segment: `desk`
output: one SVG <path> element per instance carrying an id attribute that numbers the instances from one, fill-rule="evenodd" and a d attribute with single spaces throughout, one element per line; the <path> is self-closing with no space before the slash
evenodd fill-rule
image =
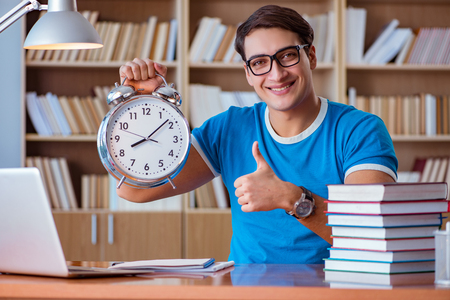
<path id="1" fill-rule="evenodd" d="M 450 300 L 450 289 L 439 289 L 432 285 L 396 287 L 392 290 L 336 289 L 331 289 L 328 283 L 323 282 L 324 274 L 322 270 L 323 265 L 273 265 L 253 264 L 251 265 L 236 265 L 233 270 L 215 277 L 209 277 L 201 279 L 174 277 L 159 278 L 145 277 L 125 277 L 86 279 L 67 279 L 47 278 L 31 276 L 0 275 L 0 298 L 23 299 L 256 299 L 325 299 L 330 300 L 347 299 L 379 299 L 388 300 L 419 299 Z"/>

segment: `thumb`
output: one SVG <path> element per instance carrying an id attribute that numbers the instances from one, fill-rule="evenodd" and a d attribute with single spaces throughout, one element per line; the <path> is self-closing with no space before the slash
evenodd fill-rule
<path id="1" fill-rule="evenodd" d="M 257 141 L 255 141 L 252 148 L 252 153 L 255 160 L 257 164 L 257 170 L 258 170 L 265 166 L 269 166 L 261 153 L 259 149 L 259 146 Z"/>

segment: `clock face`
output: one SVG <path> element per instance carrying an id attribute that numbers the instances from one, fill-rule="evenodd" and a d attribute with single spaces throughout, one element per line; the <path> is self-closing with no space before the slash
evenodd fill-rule
<path id="1" fill-rule="evenodd" d="M 159 180 L 174 173 L 183 162 L 189 150 L 190 133 L 188 124 L 183 115 L 174 107 L 164 101 L 152 96 L 144 96 L 135 98 L 121 104 L 111 114 L 106 130 L 106 141 L 109 153 L 114 162 L 115 168 L 121 171 L 120 173 L 139 180 Z"/>

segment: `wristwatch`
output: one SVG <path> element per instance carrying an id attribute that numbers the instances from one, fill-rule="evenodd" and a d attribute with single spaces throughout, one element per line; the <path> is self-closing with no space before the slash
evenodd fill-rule
<path id="1" fill-rule="evenodd" d="M 303 191 L 302 195 L 299 200 L 295 202 L 293 209 L 290 211 L 286 211 L 289 215 L 293 216 L 298 219 L 304 219 L 314 214 L 316 208 L 314 199 L 311 192 L 305 188 L 301 186 L 300 187 Z"/>

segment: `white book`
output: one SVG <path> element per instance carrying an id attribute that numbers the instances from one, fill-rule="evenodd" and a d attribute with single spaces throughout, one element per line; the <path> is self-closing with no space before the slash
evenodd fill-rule
<path id="1" fill-rule="evenodd" d="M 324 55 L 325 51 L 327 35 L 328 25 L 327 27 L 328 18 L 327 14 L 320 14 L 313 17 L 317 20 L 315 27 L 315 29 L 313 26 L 315 37 L 316 51 L 317 61 L 319 62 L 323 62 Z"/>
<path id="2" fill-rule="evenodd" d="M 346 11 L 346 55 L 347 63 L 354 64 L 360 64 L 363 62 L 364 48 L 365 38 L 366 24 L 367 10 L 364 8 L 360 8 L 348 7 Z"/>
<path id="3" fill-rule="evenodd" d="M 356 88 L 352 87 L 349 87 L 348 90 L 348 105 L 350 105 L 356 107 L 356 99 L 357 95 Z"/>
<path id="4" fill-rule="evenodd" d="M 437 173 L 435 180 L 437 182 L 444 182 L 446 173 L 447 172 L 448 164 L 449 159 L 446 157 L 442 157 L 441 160 Z"/>
<path id="5" fill-rule="evenodd" d="M 214 190 L 215 197 L 217 202 L 217 205 L 219 209 L 223 209 L 228 208 L 227 194 L 221 176 L 220 176 L 213 178 L 212 182 Z"/>
<path id="6" fill-rule="evenodd" d="M 190 46 L 189 53 L 190 60 L 191 62 L 195 61 L 195 57 L 199 54 L 196 53 L 199 52 L 204 39 L 206 34 L 207 28 L 209 25 L 210 17 L 205 16 L 200 19 L 195 35 Z"/>
<path id="7" fill-rule="evenodd" d="M 154 55 L 152 59 L 155 61 L 160 62 L 164 59 L 164 53 L 168 35 L 169 29 L 169 22 L 160 22 L 158 25 L 157 29 L 158 31 L 156 37 L 156 41 Z"/>
<path id="8" fill-rule="evenodd" d="M 351 260 L 373 261 L 394 262 L 421 261 L 427 260 L 432 261 L 435 259 L 435 250 L 406 251 L 385 251 L 387 252 L 379 251 L 370 251 L 349 249 L 345 249 L 329 248 L 330 258 L 336 259 Z"/>
<path id="9" fill-rule="evenodd" d="M 78 207 L 74 190 L 72 181 L 69 170 L 67 159 L 61 156 L 58 160 L 59 164 L 65 189 L 69 204 L 71 209 L 77 209 Z"/>
<path id="10" fill-rule="evenodd" d="M 48 100 L 45 95 L 41 95 L 37 97 L 37 98 L 44 112 L 45 116 L 45 118 L 47 118 L 49 125 L 50 123 L 51 130 L 53 135 L 61 135 L 61 130 L 56 120 L 56 118 L 51 109 Z"/>
<path id="11" fill-rule="evenodd" d="M 59 127 L 61 131 L 61 134 L 66 136 L 72 134 L 68 121 L 63 111 L 59 100 L 57 96 L 49 92 L 46 95 L 46 99 L 47 99 L 50 105 L 50 107 L 54 115 Z"/>
<path id="12" fill-rule="evenodd" d="M 208 24 L 200 43 L 198 51 L 195 54 L 193 62 L 199 62 L 203 61 L 204 58 L 206 53 L 211 46 L 212 41 L 217 27 L 221 24 L 221 20 L 222 19 L 215 17 L 208 19 Z"/>
<path id="13" fill-rule="evenodd" d="M 380 47 L 376 53 L 372 56 L 370 60 L 366 61 L 367 63 L 372 64 L 385 64 L 389 62 L 398 54 L 412 32 L 411 28 L 396 28 L 389 36 Z"/>
<path id="14" fill-rule="evenodd" d="M 406 59 L 406 56 L 410 50 L 410 49 L 413 45 L 413 43 L 416 37 L 416 34 L 412 31 L 411 30 L 410 34 L 407 39 L 402 48 L 397 56 L 395 60 L 395 64 L 400 65 L 404 64 Z"/>
<path id="15" fill-rule="evenodd" d="M 27 92 L 26 97 L 26 101 L 27 111 L 29 116 L 36 131 L 39 135 L 52 135 L 52 133 L 46 118 L 42 111 L 38 106 L 38 101 L 36 92 Z"/>
<path id="16" fill-rule="evenodd" d="M 157 16 L 149 16 L 148 21 L 147 29 L 145 35 L 141 52 L 140 54 L 140 58 L 144 59 L 145 58 L 149 58 L 150 56 L 150 52 L 152 48 L 155 32 L 157 21 Z"/>
<path id="17" fill-rule="evenodd" d="M 399 24 L 399 22 L 397 19 L 393 19 L 393 20 L 384 26 L 374 42 L 369 48 L 364 55 L 363 60 L 365 63 L 369 63 L 374 55 L 378 52 L 382 45 L 384 45 L 384 44 L 391 34 Z"/>
<path id="18" fill-rule="evenodd" d="M 436 120 L 436 111 L 437 109 L 436 98 L 434 95 L 426 93 L 425 98 L 425 134 L 428 136 L 432 136 L 436 135 L 437 131 Z"/>
<path id="19" fill-rule="evenodd" d="M 112 60 L 115 48 L 118 41 L 119 32 L 122 24 L 119 22 L 111 22 L 109 31 L 108 36 L 106 41 L 104 41 L 105 45 L 105 46 L 101 54 L 100 59 L 102 61 L 108 62 Z"/>
<path id="20" fill-rule="evenodd" d="M 50 164 L 53 177 L 61 206 L 62 210 L 69 210 L 70 208 L 69 200 L 66 192 L 60 167 L 58 158 L 50 158 Z"/>
<path id="21" fill-rule="evenodd" d="M 206 48 L 206 52 L 203 58 L 203 61 L 208 62 L 212 62 L 215 56 L 224 36 L 227 29 L 227 26 L 223 24 L 219 24 L 216 28 L 215 33 L 214 31 L 213 36 L 210 45 Z"/>
<path id="22" fill-rule="evenodd" d="M 234 33 L 232 40 L 232 41 L 229 46 L 224 56 L 223 61 L 223 62 L 227 63 L 231 62 L 233 57 L 236 53 L 235 47 L 235 42 L 236 33 Z"/>
<path id="23" fill-rule="evenodd" d="M 329 63 L 333 62 L 334 58 L 335 42 L 336 33 L 335 32 L 335 15 L 334 11 L 329 11 L 327 14 L 327 22 L 326 39 L 324 52 L 323 57 L 323 62 L 325 63 Z"/>
<path id="24" fill-rule="evenodd" d="M 176 46 L 178 27 L 178 23 L 177 19 L 172 19 L 170 22 L 170 26 L 167 47 L 166 55 L 166 59 L 164 59 L 168 62 L 171 62 L 175 60 Z"/>

